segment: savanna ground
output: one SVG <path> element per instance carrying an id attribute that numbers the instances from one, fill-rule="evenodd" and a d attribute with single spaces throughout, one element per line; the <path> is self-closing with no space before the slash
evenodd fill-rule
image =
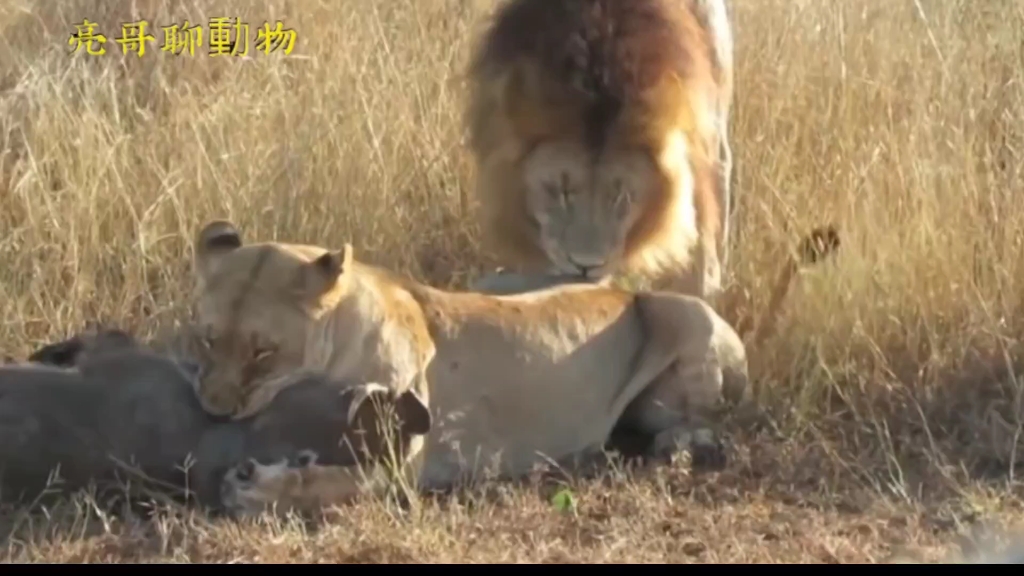
<path id="1" fill-rule="evenodd" d="M 377 502 L 362 503 L 323 526 L 272 520 L 238 524 L 185 512 L 148 519 L 104 515 L 83 499 L 43 514 L 12 511 L 5 518 L 4 562 L 235 561 L 257 562 L 878 562 L 904 549 L 928 561 L 973 541 L 971 525 L 1014 524 L 1024 504 L 1017 449 L 1022 445 L 1021 337 L 1024 332 L 1024 83 L 1024 5 L 1014 0 L 866 0 L 859 2 L 753 0 L 730 4 L 737 37 L 737 93 L 731 130 L 738 175 L 740 246 L 733 259 L 735 280 L 749 289 L 757 313 L 777 262 L 800 234 L 825 221 L 837 224 L 845 241 L 837 259 L 804 274 L 777 335 L 751 354 L 760 410 L 730 423 L 732 460 L 724 472 L 692 476 L 684 465 L 612 472 L 603 480 L 569 481 L 574 507 L 553 506 L 551 482 L 500 486 L 488 497 L 423 502 L 414 514 Z M 470 42 L 493 2 L 465 0 L 337 0 L 333 2 L 112 0 L 0 0 L 0 343 L 15 358 L 99 319 L 154 337 L 184 318 L 189 306 L 191 238 L 208 218 L 229 217 L 252 239 L 276 239 L 333 245 L 352 240 L 359 256 L 439 285 L 461 286 L 493 264 L 478 246 L 470 193 L 471 167 L 462 148 L 460 79 Z M 237 15 L 253 25 L 280 20 L 299 34 L 292 57 L 211 58 L 200 53 L 176 58 L 159 51 L 161 32 L 144 57 L 122 56 L 115 42 L 120 22 L 144 18 L 154 26 Z M 68 55 L 73 24 L 88 17 L 110 38 L 105 56 Z"/>

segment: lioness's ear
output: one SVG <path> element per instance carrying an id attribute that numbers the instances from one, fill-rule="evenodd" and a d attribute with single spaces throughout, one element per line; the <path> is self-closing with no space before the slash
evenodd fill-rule
<path id="1" fill-rule="evenodd" d="M 351 268 L 353 257 L 353 247 L 347 242 L 342 249 L 337 251 L 329 251 L 311 262 L 303 272 L 302 286 L 310 295 L 318 295 L 322 294 L 331 288 L 345 272 Z"/>
<path id="2" fill-rule="evenodd" d="M 210 270 L 211 264 L 220 256 L 242 246 L 242 238 L 235 226 L 228 221 L 218 220 L 206 224 L 201 230 L 195 243 L 195 259 L 198 271 L 202 274 L 207 274 Z"/>
<path id="3" fill-rule="evenodd" d="M 388 404 L 392 405 L 401 422 L 400 427 L 403 432 L 410 435 L 424 435 L 430 430 L 432 421 L 429 409 L 420 397 L 411 388 L 396 397 L 392 389 L 376 383 L 368 383 L 345 390 L 352 395 L 348 411 L 348 425 L 353 428 L 357 425 L 365 426 L 378 424 L 380 413 Z"/>

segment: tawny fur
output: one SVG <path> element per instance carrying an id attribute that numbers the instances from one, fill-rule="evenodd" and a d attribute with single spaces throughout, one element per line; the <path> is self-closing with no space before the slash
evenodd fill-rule
<path id="1" fill-rule="evenodd" d="M 569 458 L 601 448 L 629 406 L 628 426 L 653 438 L 656 448 L 684 444 L 723 400 L 742 396 L 746 386 L 746 351 L 734 330 L 700 299 L 672 293 L 636 293 L 590 285 L 556 288 L 519 296 L 497 297 L 468 292 L 445 292 L 355 260 L 350 245 L 340 251 L 276 243 L 242 245 L 239 234 L 227 222 L 209 224 L 198 239 L 196 319 L 208 341 L 206 364 L 216 368 L 204 371 L 199 388 L 204 405 L 237 418 L 261 411 L 287 381 L 278 377 L 297 369 L 321 371 L 343 380 L 381 383 L 398 392 L 413 389 L 430 409 L 434 422 L 420 451 L 408 451 L 418 486 L 443 486 L 495 464 L 498 475 L 520 475 L 539 462 Z"/>
<path id="2" fill-rule="evenodd" d="M 725 128 L 732 83 L 731 41 L 720 0 L 513 0 L 500 7 L 476 51 L 469 73 L 470 99 L 465 113 L 478 175 L 476 192 L 482 211 L 482 228 L 487 240 L 507 264 L 526 272 L 573 272 L 574 255 L 601 274 L 628 272 L 670 279 L 674 287 L 706 297 L 717 292 L 723 255 L 728 174 L 720 176 L 723 146 L 728 151 Z M 530 187 L 557 187 L 561 173 L 566 203 L 575 221 L 530 206 Z M 586 221 L 594 206 L 617 205 L 608 195 L 631 187 L 619 212 Z M 532 165 L 552 162 L 540 184 L 527 185 Z M 617 163 L 622 165 L 621 174 L 601 175 Z M 574 243 L 590 254 L 572 254 Z"/>

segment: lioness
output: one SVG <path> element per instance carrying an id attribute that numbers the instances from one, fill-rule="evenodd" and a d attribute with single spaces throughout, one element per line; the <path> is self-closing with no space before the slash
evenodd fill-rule
<path id="1" fill-rule="evenodd" d="M 469 71 L 469 97 L 465 115 L 477 177 L 475 192 L 482 209 L 482 232 L 505 263 L 526 274 L 576 275 L 591 280 L 624 271 L 656 279 L 656 284 L 707 298 L 720 292 L 727 249 L 732 157 L 727 134 L 729 108 L 732 98 L 732 37 L 724 0 L 510 0 L 499 8 L 475 51 Z"/>
<path id="2" fill-rule="evenodd" d="M 564 286 L 513 297 L 442 291 L 354 260 L 351 244 L 340 250 L 272 242 L 243 245 L 240 233 L 228 222 L 215 221 L 202 228 L 196 242 L 197 288 L 194 313 L 206 347 L 198 392 L 204 407 L 214 413 L 238 418 L 257 413 L 288 383 L 280 378 L 298 367 L 319 370 L 348 381 L 379 382 L 399 393 L 411 390 L 429 407 L 434 421 L 421 455 L 410 449 L 410 458 L 420 458 L 420 486 L 447 486 L 463 471 L 474 472 L 500 456 L 499 475 L 516 475 L 544 458 L 558 460 L 601 447 L 629 404 L 643 392 L 648 401 L 630 411 L 631 427 L 654 438 L 655 452 L 690 443 L 695 430 L 703 427 L 703 415 L 721 401 L 741 398 L 747 385 L 745 348 L 734 330 L 701 299 L 672 293 L 633 293 L 600 285 Z"/>
<path id="3" fill-rule="evenodd" d="M 264 460 L 250 459 L 227 473 L 223 486 L 223 495 L 226 507 L 240 514 L 257 512 L 273 502 L 280 509 L 297 508 L 311 511 L 327 504 L 347 501 L 361 491 L 381 487 L 382 473 L 379 466 L 371 466 L 369 470 L 358 470 L 352 466 L 336 466 L 317 461 L 317 450 L 296 450 L 290 456 L 283 454 L 276 460 Z M 831 228 L 816 229 L 803 240 L 796 256 L 786 262 L 779 274 L 768 305 L 752 341 L 760 343 L 771 331 L 772 323 L 799 267 L 812 264 L 828 256 L 840 246 L 838 232 Z M 511 274 L 493 278 L 491 287 L 497 291 L 537 290 L 573 282 L 568 278 L 538 277 L 522 277 Z M 632 401 L 618 427 L 622 431 L 635 431 L 637 422 L 643 422 L 645 414 L 651 414 L 649 405 L 656 402 L 660 392 L 657 387 L 652 387 Z M 381 400 L 392 402 L 399 414 L 412 414 L 412 420 L 417 422 L 419 396 L 409 389 L 401 397 L 380 395 Z M 227 246 L 241 247 L 240 238 L 216 240 L 211 234 L 226 233 L 237 238 L 237 232 L 230 226 L 221 223 L 207 229 L 207 239 L 223 248 Z M 399 430 L 403 448 L 399 453 L 409 457 L 409 430 Z M 346 433 L 371 427 L 373 423 L 356 424 L 350 419 L 345 427 Z M 715 440 L 704 431 L 703 438 L 692 439 L 709 447 Z M 374 446 L 379 446 L 379 436 L 371 434 Z M 417 430 L 422 432 L 424 423 L 421 418 Z M 441 474 L 441 483 L 452 477 Z M 420 477 L 430 483 L 429 473 Z M 413 468 L 417 465 L 416 458 L 411 458 Z M 357 327 L 357 332 L 364 333 L 364 327 Z M 288 393 L 291 389 L 284 387 L 282 393 Z M 350 274 L 354 268 L 346 267 Z"/>

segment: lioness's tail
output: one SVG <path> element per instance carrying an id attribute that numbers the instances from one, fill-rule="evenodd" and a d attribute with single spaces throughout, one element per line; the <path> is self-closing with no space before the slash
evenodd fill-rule
<path id="1" fill-rule="evenodd" d="M 787 258 L 772 290 L 768 306 L 757 324 L 753 337 L 747 342 L 747 346 L 761 344 L 776 326 L 782 303 L 790 288 L 797 273 L 801 267 L 812 265 L 825 259 L 838 250 L 840 246 L 840 237 L 834 226 L 829 226 L 816 228 L 802 240 L 797 255 Z M 753 328 L 750 324 L 751 317 L 747 317 L 737 325 L 737 332 L 742 339 Z"/>

